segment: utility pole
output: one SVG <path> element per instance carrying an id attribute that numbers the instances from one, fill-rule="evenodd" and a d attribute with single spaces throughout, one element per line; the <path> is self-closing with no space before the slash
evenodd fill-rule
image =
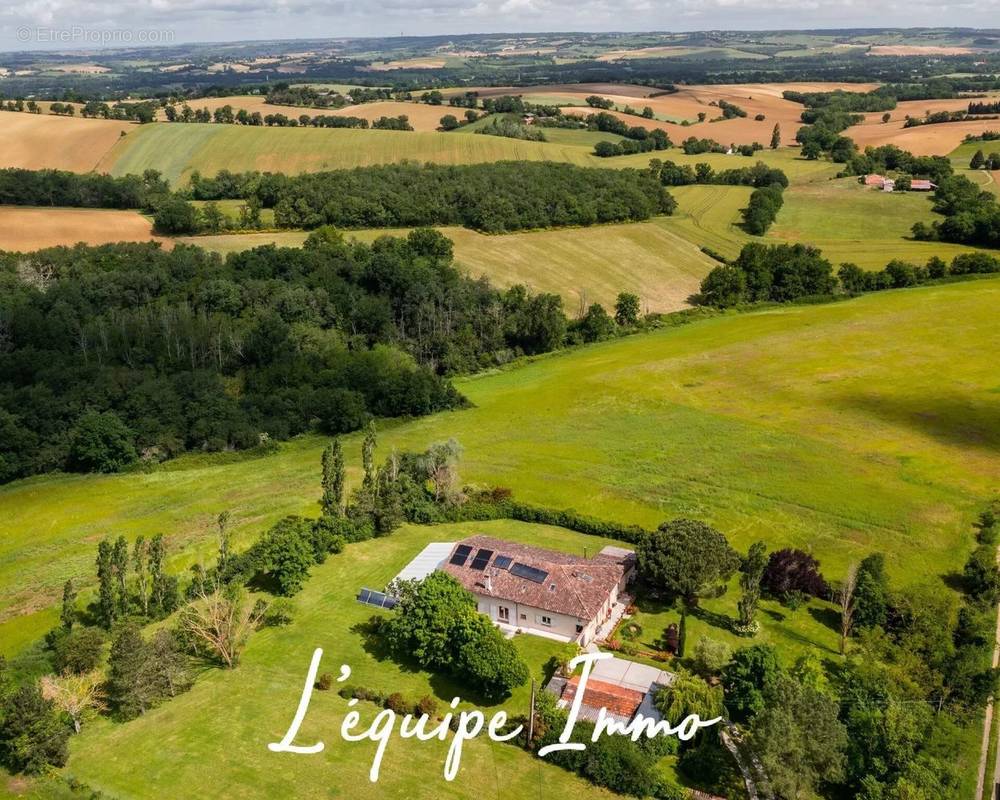
<path id="1" fill-rule="evenodd" d="M 534 679 L 532 679 L 531 688 L 530 708 L 529 719 L 529 728 L 528 737 L 526 743 L 526 749 L 530 749 L 531 743 L 533 739 L 533 734 L 535 714 L 535 698 L 536 684 Z"/>

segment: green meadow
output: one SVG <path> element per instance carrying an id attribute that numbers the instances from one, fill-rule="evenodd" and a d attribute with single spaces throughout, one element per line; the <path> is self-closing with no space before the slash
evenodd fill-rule
<path id="1" fill-rule="evenodd" d="M 678 515 L 703 519 L 721 528 L 740 549 L 763 537 L 771 547 L 796 546 L 814 551 L 830 577 L 873 550 L 885 551 L 895 581 L 935 580 L 960 568 L 971 544 L 970 523 L 1000 477 L 1000 379 L 986 354 L 1000 349 L 1000 331 L 995 324 L 1000 278 L 875 294 L 824 306 L 783 308 L 729 315 L 556 354 L 510 368 L 457 381 L 471 408 L 382 425 L 378 449 L 418 449 L 453 436 L 465 447 L 461 471 L 465 482 L 508 486 L 523 500 L 651 526 Z M 320 438 L 305 437 L 283 444 L 278 454 L 257 459 L 229 455 L 184 457 L 147 473 L 95 476 L 57 475 L 16 482 L 0 489 L 7 534 L 0 543 L 0 642 L 29 642 L 51 625 L 50 612 L 31 614 L 54 603 L 66 577 L 93 581 L 94 548 L 102 536 L 166 533 L 177 570 L 214 552 L 213 518 L 223 509 L 232 510 L 238 543 L 244 546 L 284 513 L 317 514 Z M 353 476 L 357 477 L 359 438 L 345 438 Z"/>
<path id="2" fill-rule="evenodd" d="M 463 135 L 459 132 L 408 132 L 375 130 L 257 127 L 232 125 L 155 123 L 137 127 L 115 144 L 96 169 L 116 175 L 140 174 L 147 169 L 157 169 L 174 184 L 184 184 L 195 170 L 210 176 L 225 168 L 232 171 L 282 171 L 289 174 L 398 162 L 404 160 L 450 164 L 491 162 L 503 160 L 546 160 L 607 168 L 646 167 L 653 156 L 689 164 L 708 162 L 718 169 L 750 164 L 758 160 L 783 168 L 792 179 L 812 179 L 835 172 L 833 164 L 799 158 L 798 151 L 790 148 L 756 153 L 753 159 L 721 154 L 686 155 L 678 149 L 603 159 L 592 155 L 594 137 L 587 132 L 569 131 L 554 133 L 550 142 L 535 142 L 484 135 Z M 688 135 L 679 125 L 671 137 L 678 143 Z"/>
<path id="3" fill-rule="evenodd" d="M 377 611 L 353 599 L 361 586 L 381 587 L 429 541 L 452 541 L 477 532 L 577 553 L 591 552 L 609 541 L 548 527 L 509 522 L 432 526 L 405 526 L 388 538 L 354 545 L 315 569 L 305 588 L 295 599 L 297 620 L 288 628 L 264 630 L 254 636 L 236 672 L 208 671 L 188 693 L 125 725 L 98 720 L 73 739 L 67 774 L 118 798 L 140 795 L 149 786 L 197 786 L 206 762 L 214 764 L 211 786 L 201 783 L 201 797 L 223 796 L 214 786 L 226 787 L 224 796 L 250 798 L 283 797 L 324 786 L 332 797 L 391 797 L 436 798 L 571 796 L 608 799 L 609 794 L 514 747 L 478 739 L 466 746 L 458 779 L 448 786 L 439 779 L 447 744 L 391 740 L 377 785 L 370 784 L 367 773 L 375 747 L 370 743 L 343 743 L 338 730 L 348 705 L 335 691 L 315 693 L 297 743 L 325 742 L 327 748 L 315 757 L 268 753 L 266 743 L 280 740 L 291 720 L 313 648 L 324 648 L 322 670 L 338 674 L 341 663 L 351 666 L 350 684 L 401 692 L 406 698 L 436 697 L 442 707 L 455 696 L 482 704 L 451 680 L 395 663 L 366 640 L 363 623 Z M 800 650 L 813 645 L 831 657 L 836 651 L 836 635 L 824 621 L 822 604 L 778 614 L 765 602 L 765 637 Z M 564 649 L 559 643 L 523 634 L 513 640 L 537 682 L 548 680 L 547 662 Z M 724 601 L 707 601 L 702 618 L 689 620 L 690 636 L 719 634 L 718 619 L 730 610 Z M 531 689 L 525 684 L 501 705 L 484 707 L 485 712 L 526 713 Z M 641 614 L 647 632 L 664 620 Z M 374 705 L 363 703 L 358 706 L 367 721 L 375 714 Z M 137 760 L 144 765 L 140 772 L 132 767 Z"/>

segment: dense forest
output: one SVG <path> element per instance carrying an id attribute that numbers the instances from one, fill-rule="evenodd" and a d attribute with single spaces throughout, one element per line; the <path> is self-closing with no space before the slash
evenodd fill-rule
<path id="1" fill-rule="evenodd" d="M 385 237 L 369 245 L 346 241 L 326 228 L 313 234 L 304 248 L 261 247 L 226 258 L 183 244 L 168 252 L 151 243 L 49 249 L 28 255 L 0 253 L 0 481 L 55 469 L 106 471 L 121 469 L 141 458 L 155 461 L 183 451 L 255 447 L 314 428 L 331 434 L 356 429 L 372 416 L 419 415 L 465 403 L 446 376 L 504 362 L 522 353 L 545 352 L 561 345 L 568 326 L 557 295 L 532 295 L 519 286 L 502 293 L 485 282 L 462 277 L 452 264 L 451 242 L 433 230 L 415 230 L 406 239 Z"/>
<path id="2" fill-rule="evenodd" d="M 327 223 L 347 228 L 460 225 L 490 233 L 535 228 L 644 220 L 656 214 L 671 214 L 676 202 L 647 170 L 609 170 L 546 162 L 499 162 L 464 166 L 421 165 L 406 163 L 291 176 L 248 173 L 241 175 L 221 173 L 213 179 L 192 176 L 191 196 L 200 200 L 255 197 L 263 207 L 273 207 L 279 226 L 313 228 Z"/>

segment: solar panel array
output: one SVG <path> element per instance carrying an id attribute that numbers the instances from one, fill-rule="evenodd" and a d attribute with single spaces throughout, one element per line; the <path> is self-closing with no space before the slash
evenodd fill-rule
<path id="1" fill-rule="evenodd" d="M 360 592 L 357 599 L 363 604 L 381 608 L 392 609 L 398 604 L 398 598 L 385 593 L 363 588 Z"/>
<path id="2" fill-rule="evenodd" d="M 517 562 L 511 566 L 509 570 L 511 574 L 518 576 L 539 584 L 544 583 L 549 574 L 545 571 Z"/>
<path id="3" fill-rule="evenodd" d="M 454 554 L 448 563 L 458 566 L 464 566 L 468 557 L 472 551 L 472 547 L 467 545 L 459 545 L 456 549 Z"/>
<path id="4" fill-rule="evenodd" d="M 494 551 L 486 549 L 479 549 L 470 566 L 471 569 L 480 571 L 484 570 L 490 559 L 492 558 Z"/>
<path id="5" fill-rule="evenodd" d="M 504 555 L 498 555 L 494 561 L 493 566 L 499 569 L 508 569 L 513 562 L 513 560 L 511 557 Z"/>

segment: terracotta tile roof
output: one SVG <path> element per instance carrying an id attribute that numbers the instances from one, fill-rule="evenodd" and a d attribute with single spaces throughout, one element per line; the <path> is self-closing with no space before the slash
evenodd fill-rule
<path id="1" fill-rule="evenodd" d="M 473 593 L 587 620 L 595 618 L 615 587 L 631 567 L 634 555 L 630 553 L 626 556 L 604 553 L 592 559 L 524 545 L 484 536 L 473 536 L 455 544 L 472 547 L 472 553 L 463 566 L 449 563 L 455 547 L 440 568 L 457 579 L 462 585 Z M 507 569 L 494 566 L 497 556 L 507 556 L 513 561 L 548 573 L 545 580 L 539 583 L 513 574 Z M 493 556 L 484 570 L 473 570 L 470 565 L 479 549 L 492 550 Z"/>
<path id="2" fill-rule="evenodd" d="M 605 708 L 608 712 L 629 719 L 633 717 L 642 703 L 644 697 L 643 693 L 607 682 L 596 680 L 590 677 L 587 682 L 586 689 L 582 702 L 586 706 L 596 709 Z M 571 704 L 579 688 L 580 677 L 575 675 L 569 679 L 564 687 L 561 699 Z"/>

